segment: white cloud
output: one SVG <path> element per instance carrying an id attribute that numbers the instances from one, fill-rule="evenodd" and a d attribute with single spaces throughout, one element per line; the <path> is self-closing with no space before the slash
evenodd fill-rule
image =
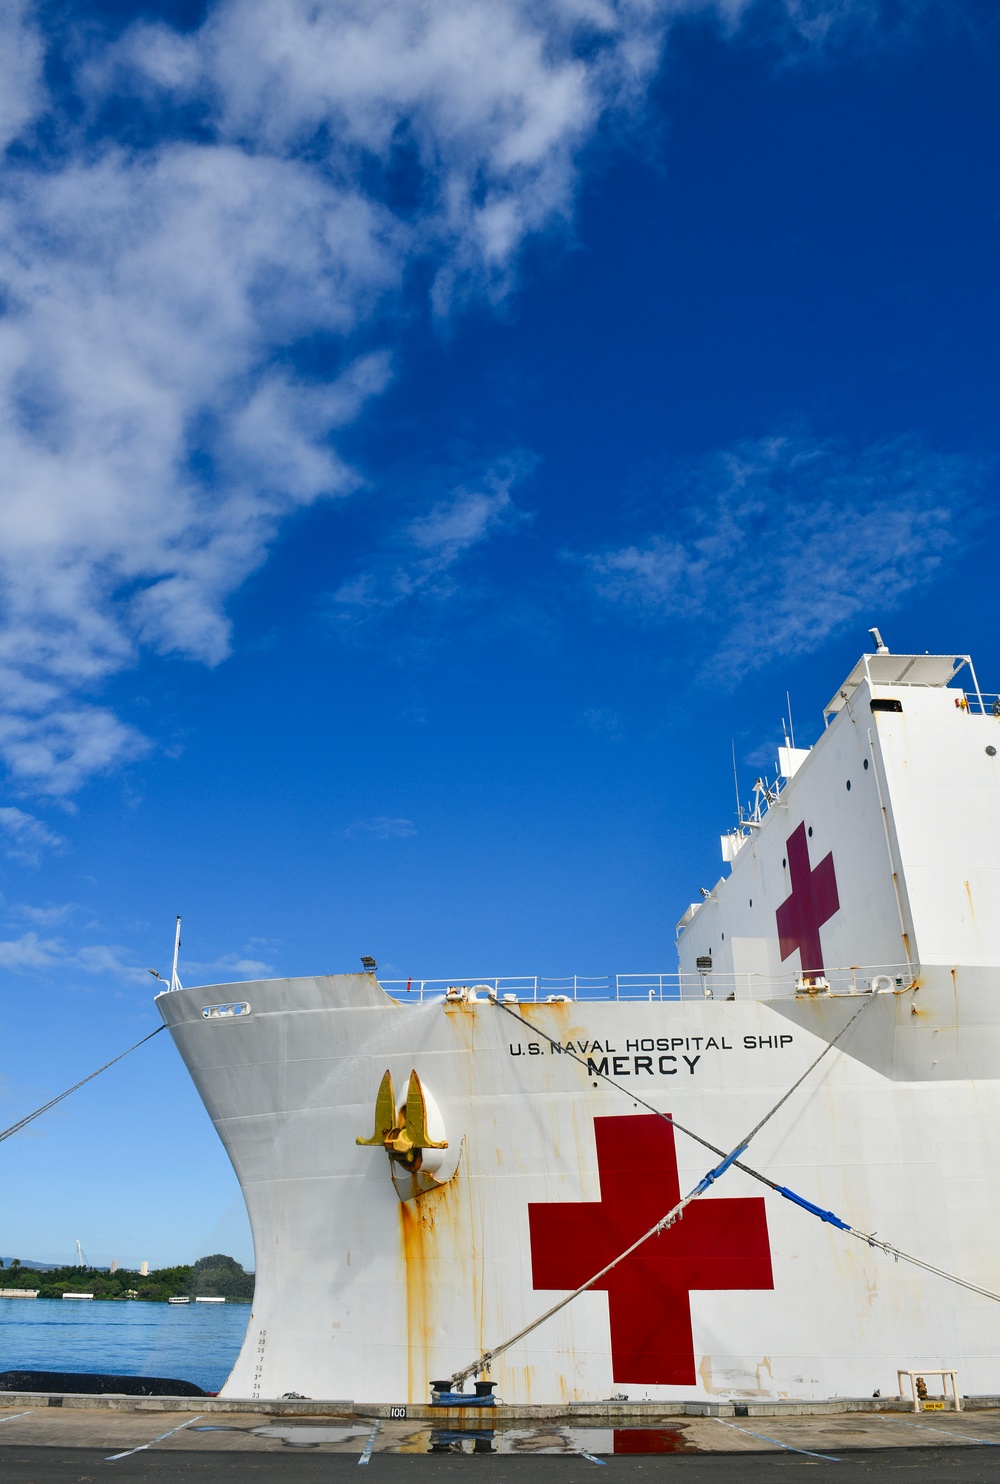
<path id="1" fill-rule="evenodd" d="M 261 978 L 273 973 L 275 967 L 266 961 L 252 959 L 235 955 L 229 955 L 219 961 L 219 967 L 224 968 L 238 978 Z"/>
<path id="2" fill-rule="evenodd" d="M 81 969 L 89 975 L 115 979 L 136 985 L 148 987 L 149 979 L 147 969 L 130 961 L 132 956 L 128 950 L 116 945 L 91 944 L 67 952 L 66 960 L 67 966 Z"/>
<path id="3" fill-rule="evenodd" d="M 0 941 L 0 968 L 23 974 L 43 974 L 55 971 L 62 976 L 81 974 L 92 980 L 102 980 L 140 988 L 154 994 L 164 986 L 154 985 L 147 967 L 136 961 L 132 951 L 119 945 L 103 943 L 75 943 L 62 936 L 47 936 L 36 929 L 52 928 L 65 921 L 73 914 L 75 903 L 45 907 L 17 906 L 10 911 L 11 918 L 24 920 L 35 925 L 19 936 Z M 274 964 L 245 952 L 223 955 L 211 961 L 181 960 L 181 981 L 206 983 L 266 977 L 274 973 Z"/>
<path id="4" fill-rule="evenodd" d="M 0 150 L 5 148 L 37 111 L 43 99 L 42 80 L 43 47 L 32 17 L 33 6 L 26 0 L 7 0 L 0 14 Z"/>
<path id="5" fill-rule="evenodd" d="M 44 853 L 61 849 L 66 842 L 35 817 L 15 807 L 1 807 L 0 812 L 0 832 L 3 838 L 0 847 L 4 855 L 11 859 L 30 865 L 38 865 Z"/>
<path id="6" fill-rule="evenodd" d="M 810 652 L 846 624 L 877 622 L 911 591 L 933 579 L 959 549 L 959 529 L 967 530 L 974 494 L 985 470 L 969 460 L 932 454 L 912 442 L 879 444 L 852 456 L 831 446 L 775 437 L 718 454 L 665 485 L 663 503 L 669 512 L 668 531 L 649 533 L 636 542 L 580 556 L 594 591 L 604 602 L 644 622 L 697 622 L 705 678 L 731 680 L 779 655 Z"/>
<path id="7" fill-rule="evenodd" d="M 7 694 L 8 711 L 0 711 L 0 752 L 14 778 L 25 788 L 43 794 L 59 795 L 72 792 L 93 773 L 100 772 L 114 764 L 142 755 L 148 748 L 147 740 L 107 709 L 71 700 L 63 691 L 54 693 L 52 710 L 33 705 L 17 712 L 13 708 L 17 690 L 16 683 Z"/>
<path id="8" fill-rule="evenodd" d="M 411 522 L 406 533 L 413 546 L 429 554 L 440 569 L 449 566 L 465 552 L 497 530 L 520 522 L 524 517 L 514 510 L 509 491 L 510 479 L 503 479 L 494 474 L 488 477 L 485 489 L 461 489 L 447 500 L 434 506 L 429 512 Z"/>
<path id="9" fill-rule="evenodd" d="M 414 836 L 417 832 L 412 821 L 404 818 L 379 816 L 370 819 L 356 822 L 341 832 L 343 838 L 348 839 L 366 838 L 384 840 Z"/>
<path id="10" fill-rule="evenodd" d="M 34 931 L 29 931 L 17 939 L 0 941 L 0 967 L 17 971 L 49 968 L 62 965 L 65 961 L 65 949 L 60 940 L 40 938 Z"/>
<path id="11" fill-rule="evenodd" d="M 180 968 L 183 972 L 181 976 L 183 982 L 220 983 L 232 980 L 250 980 L 272 976 L 275 971 L 274 963 L 238 954 L 227 954 L 208 962 L 182 961 Z"/>
<path id="12" fill-rule="evenodd" d="M 197 37 L 181 41 L 164 28 L 138 27 L 120 46 L 117 60 L 150 84 L 211 99 L 219 134 L 283 156 L 311 145 L 352 174 L 363 156 L 383 169 L 405 164 L 414 197 L 419 195 L 418 234 L 422 248 L 432 240 L 449 248 L 437 278 L 440 305 L 463 279 L 503 279 L 524 236 L 571 211 L 576 152 L 604 110 L 649 75 L 655 64 L 662 27 L 673 5 L 565 0 L 529 6 L 524 0 L 336 0 L 323 4 L 289 0 L 279 10 L 252 0 L 227 0 L 215 6 Z"/>
<path id="13" fill-rule="evenodd" d="M 128 984 L 145 986 L 149 981 L 148 971 L 133 962 L 127 949 L 114 945 L 89 945 L 74 947 L 60 937 L 42 937 L 32 929 L 17 938 L 0 941 L 0 968 L 23 973 L 58 970 L 61 976 L 77 970 L 91 977 L 100 977 Z"/>
<path id="14" fill-rule="evenodd" d="M 0 665 L 7 681 L 0 721 L 0 752 L 17 779 L 41 792 L 69 792 L 87 776 L 142 750 L 144 740 L 105 709 L 81 698 L 79 691 L 134 661 L 139 644 L 216 664 L 230 648 L 225 600 L 263 557 L 285 513 L 325 495 L 347 492 L 355 482 L 326 441 L 389 379 L 385 354 L 360 355 L 328 386 L 306 385 L 268 361 L 276 342 L 290 342 L 307 328 L 341 331 L 354 325 L 395 272 L 377 209 L 292 162 L 257 160 L 235 150 L 177 146 L 139 164 L 117 152 L 48 177 L 21 174 L 2 205 L 0 267 L 11 307 L 0 323 L 0 455 L 10 492 L 0 507 Z M 212 464 L 210 487 L 191 468 L 199 456 Z"/>
<path id="15" fill-rule="evenodd" d="M 42 47 L 25 0 L 11 0 L 0 20 L 0 146 L 49 110 L 31 150 L 9 154 L 0 187 L 0 451 L 6 490 L 0 517 L 0 758 L 25 790 L 62 795 L 144 749 L 144 739 L 100 703 L 100 686 L 148 649 L 216 665 L 230 650 L 227 600 L 265 556 L 287 514 L 321 498 L 348 494 L 356 482 L 336 452 L 336 436 L 386 385 L 407 270 L 419 260 L 431 263 L 437 312 L 472 293 L 503 293 L 526 237 L 570 221 L 581 151 L 607 113 L 634 107 L 653 73 L 672 17 L 703 9 L 735 26 L 750 0 L 218 0 L 196 32 L 138 22 L 110 45 L 82 30 L 71 46 L 84 127 L 42 90 Z M 422 562 L 399 578 L 425 589 L 502 515 L 498 495 L 474 491 L 411 527 Z M 322 384 L 295 372 L 297 346 L 305 338 L 327 337 L 342 368 Z M 795 26 L 854 11 L 851 0 L 825 5 L 786 0 Z M 128 145 L 101 131 L 110 99 L 129 121 Z M 362 604 L 379 583 L 358 580 L 354 600 Z"/>
<path id="16" fill-rule="evenodd" d="M 385 556 L 373 569 L 347 580 L 331 596 L 331 611 L 337 619 L 349 621 L 388 610 L 414 598 L 448 598 L 457 586 L 453 567 L 472 550 L 499 533 L 516 529 L 530 517 L 515 506 L 510 492 L 514 483 L 532 466 L 529 460 L 521 456 L 504 461 L 486 470 L 477 481 L 462 484 L 432 505 L 428 512 L 404 524 Z"/>
<path id="17" fill-rule="evenodd" d="M 75 910 L 77 904 L 71 903 L 53 904 L 42 907 L 29 904 L 19 904 L 12 909 L 12 915 L 39 926 L 50 927 L 67 920 Z"/>

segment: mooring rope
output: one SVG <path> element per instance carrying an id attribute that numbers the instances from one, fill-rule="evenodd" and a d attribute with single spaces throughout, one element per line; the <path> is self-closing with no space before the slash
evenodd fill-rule
<path id="1" fill-rule="evenodd" d="M 833 1048 L 860 1016 L 877 999 L 876 995 L 866 996 L 864 1004 L 850 1018 L 833 1039 L 826 1044 L 821 1052 L 750 1132 L 742 1143 L 728 1157 L 725 1151 L 675 1119 L 672 1115 L 654 1107 L 630 1088 L 624 1086 L 599 1068 L 591 1059 L 585 1060 L 539 1027 L 525 1021 L 522 1015 L 490 993 L 491 1002 L 547 1041 L 563 1055 L 578 1063 L 588 1074 L 598 1077 L 708 1150 L 722 1157 L 726 1168 L 731 1164 L 756 1178 L 763 1180 L 774 1189 L 778 1187 L 739 1161 L 737 1157 L 769 1120 L 792 1095 L 819 1063 Z"/>
<path id="2" fill-rule="evenodd" d="M 723 1157 L 721 1162 L 703 1176 L 696 1186 L 647 1231 L 604 1267 L 517 1333 L 482 1354 L 478 1361 L 450 1378 L 453 1385 L 458 1385 L 490 1364 L 493 1358 L 507 1350 L 595 1285 L 655 1235 L 660 1234 L 681 1218 L 687 1206 L 707 1191 L 739 1158 L 753 1139 L 858 1019 L 875 999 L 873 994 L 850 1018 L 836 1035 L 741 1141 L 727 1154 L 680 1124 L 670 1115 L 652 1107 L 642 1099 L 632 1098 L 668 1123 Z M 542 1036 L 561 1052 L 624 1092 L 632 1093 L 597 1069 L 592 1059 L 586 1063 L 574 1052 L 566 1050 L 557 1040 L 532 1024 L 531 1031 Z M 499 1008 L 512 1015 L 522 1024 L 526 1024 L 522 1015 L 491 993 L 491 1001 Z"/>
<path id="3" fill-rule="evenodd" d="M 120 1061 L 164 1030 L 167 1026 L 161 1025 L 152 1032 L 86 1077 L 0 1133 L 0 1143 L 20 1131 L 80 1088 Z"/>
<path id="4" fill-rule="evenodd" d="M 682 1217 L 684 1210 L 731 1167 L 737 1168 L 813 1215 L 894 1258 L 897 1262 L 901 1260 L 1000 1303 L 1000 1295 L 937 1267 L 860 1230 L 740 1161 L 739 1157 L 757 1134 L 803 1082 L 876 998 L 874 993 L 850 1019 L 742 1141 L 660 1220 L 602 1269 L 515 1334 L 481 1354 L 477 1361 L 450 1377 L 451 1386 L 458 1387 L 469 1377 L 488 1369 L 493 1359 L 508 1350 L 596 1284 L 646 1242 L 667 1229 Z M 589 1075 L 596 1075 L 703 1146 L 720 1155 L 724 1152 L 661 1110 L 655 1108 L 600 1070 L 591 1060 L 587 1062 L 502 1002 L 494 995 L 490 995 L 492 1002 L 548 1041 L 586 1069 Z"/>

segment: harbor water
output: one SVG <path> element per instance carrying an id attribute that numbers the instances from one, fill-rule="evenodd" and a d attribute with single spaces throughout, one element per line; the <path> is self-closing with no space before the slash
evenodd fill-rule
<path id="1" fill-rule="evenodd" d="M 23 1300 L 0 1300 L 0 1372 L 24 1369 L 158 1376 L 190 1381 L 208 1391 L 217 1392 L 227 1379 L 241 1346 L 251 1314 L 251 1305 L 242 1303 L 171 1305 L 156 1302 L 120 1301 L 71 1302 L 45 1299 Z"/>

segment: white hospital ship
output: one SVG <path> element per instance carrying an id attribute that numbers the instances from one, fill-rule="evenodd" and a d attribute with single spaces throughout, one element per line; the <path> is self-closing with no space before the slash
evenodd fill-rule
<path id="1" fill-rule="evenodd" d="M 433 1380 L 465 1371 L 617 1259 L 753 1129 L 838 1035 L 836 1043 L 727 1170 L 673 1223 L 493 1360 L 490 1376 L 506 1402 L 862 1396 L 894 1390 L 896 1369 L 956 1368 L 966 1393 L 1000 1393 L 1000 1260 L 1000 703 L 980 691 L 969 656 L 890 654 L 880 640 L 834 693 L 816 746 L 780 749 L 780 774 L 721 845 L 728 872 L 678 923 L 679 973 L 553 982 L 526 979 L 381 985 L 374 971 L 168 991 L 156 1001 L 230 1156 L 247 1202 L 256 1250 L 257 1290 L 246 1340 L 223 1396 L 426 1403 Z M 870 1233 L 973 1289 L 870 1247 L 857 1233 Z"/>

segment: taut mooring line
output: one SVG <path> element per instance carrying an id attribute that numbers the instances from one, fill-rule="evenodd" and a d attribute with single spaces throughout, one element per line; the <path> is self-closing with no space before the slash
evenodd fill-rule
<path id="1" fill-rule="evenodd" d="M 632 1089 L 626 1089 L 574 1052 L 568 1051 L 555 1039 L 491 994 L 491 1002 L 518 1020 L 586 1069 L 589 1074 L 596 1075 L 711 1151 L 723 1156 L 721 1162 L 706 1174 L 699 1183 L 653 1226 L 597 1273 L 511 1337 L 483 1352 L 477 1361 L 451 1376 L 452 1387 L 460 1386 L 470 1376 L 488 1369 L 493 1358 L 509 1349 L 582 1294 L 590 1289 L 649 1239 L 665 1230 L 681 1217 L 687 1205 L 704 1193 L 730 1167 L 737 1168 L 811 1214 L 892 1257 L 909 1263 L 977 1294 L 1000 1303 L 1000 1295 L 928 1263 L 856 1228 L 835 1215 L 780 1185 L 738 1159 L 754 1137 L 802 1083 L 876 998 L 874 994 L 855 1012 L 836 1035 L 743 1140 L 728 1154 L 636 1095 Z"/>
<path id="2" fill-rule="evenodd" d="M 41 1116 L 69 1096 L 157 1035 L 167 1027 L 162 1024 L 152 1032 L 86 1077 L 0 1133 L 0 1143 L 25 1128 L 30 1123 Z"/>
<path id="3" fill-rule="evenodd" d="M 463 1383 L 468 1377 L 488 1367 L 494 1357 L 510 1348 L 591 1288 L 652 1237 L 666 1230 L 682 1217 L 686 1207 L 699 1197 L 732 1166 L 748 1169 L 737 1161 L 756 1135 L 802 1083 L 876 998 L 873 994 L 854 1013 L 836 1035 L 742 1140 L 727 1154 L 676 1122 L 673 1118 L 630 1094 L 662 1119 L 723 1157 L 721 1162 L 703 1176 L 696 1186 L 656 1223 L 617 1256 L 572 1292 L 566 1295 L 526 1326 L 496 1346 L 484 1351 L 478 1360 L 451 1378 L 453 1387 Z M 530 1026 L 533 1033 L 538 1029 L 492 993 L 490 1002 Z M 582 1058 L 573 1052 L 566 1052 L 556 1040 L 543 1031 L 537 1031 L 548 1041 L 582 1065 Z M 622 1091 L 627 1091 L 605 1074 L 597 1071 L 597 1075 Z M 768 1180 L 773 1189 L 781 1189 Z M 800 1204 L 808 1204 L 792 1196 Z M 819 1208 L 811 1208 L 817 1215 Z"/>

